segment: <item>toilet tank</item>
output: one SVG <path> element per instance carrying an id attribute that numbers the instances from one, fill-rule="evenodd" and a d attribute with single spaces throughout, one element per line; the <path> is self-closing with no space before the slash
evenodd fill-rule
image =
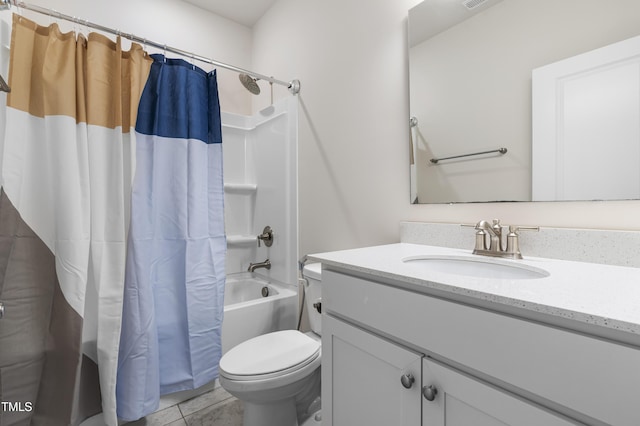
<path id="1" fill-rule="evenodd" d="M 321 263 L 312 263 L 304 266 L 303 271 L 303 277 L 306 279 L 305 284 L 305 303 L 308 314 L 310 327 L 313 332 L 321 336 L 321 314 L 319 310 L 321 299 Z"/>

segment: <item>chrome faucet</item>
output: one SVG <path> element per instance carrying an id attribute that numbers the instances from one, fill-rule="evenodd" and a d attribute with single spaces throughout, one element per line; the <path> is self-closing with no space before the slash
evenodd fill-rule
<path id="1" fill-rule="evenodd" d="M 250 263 L 249 267 L 248 268 L 248 272 L 253 272 L 257 269 L 260 268 L 264 268 L 268 270 L 272 269 L 271 268 L 271 263 L 269 259 L 264 260 L 266 261 L 254 263 Z"/>
<path id="2" fill-rule="evenodd" d="M 500 257 L 518 259 L 522 259 L 522 255 L 519 247 L 519 236 L 518 232 L 522 230 L 532 230 L 539 231 L 539 227 L 513 226 L 509 226 L 509 232 L 506 238 L 506 248 L 503 244 L 503 226 L 498 219 L 494 219 L 491 224 L 483 219 L 474 225 L 462 225 L 476 228 L 475 241 L 475 246 L 472 254 L 496 257 Z M 487 237 L 489 241 L 487 244 Z"/>

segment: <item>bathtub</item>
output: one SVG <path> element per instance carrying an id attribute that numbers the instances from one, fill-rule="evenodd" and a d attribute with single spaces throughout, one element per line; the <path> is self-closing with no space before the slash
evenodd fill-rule
<path id="1" fill-rule="evenodd" d="M 230 274 L 226 278 L 224 312 L 224 317 L 222 329 L 222 348 L 223 354 L 238 344 L 253 337 L 274 331 L 286 329 L 292 329 L 297 326 L 298 296 L 294 288 L 265 278 L 253 273 L 243 272 L 245 273 Z"/>

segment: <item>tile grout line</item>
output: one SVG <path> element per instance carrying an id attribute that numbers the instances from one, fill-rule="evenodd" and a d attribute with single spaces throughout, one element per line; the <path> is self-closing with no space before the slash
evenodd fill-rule
<path id="1" fill-rule="evenodd" d="M 227 402 L 231 399 L 234 399 L 233 395 L 229 395 L 229 396 L 221 400 L 217 401 L 214 403 L 201 408 L 200 409 L 189 414 L 188 416 L 192 416 L 201 411 L 211 409 L 216 406 L 221 405 Z M 181 407 L 180 406 L 182 403 L 178 403 L 174 405 L 178 408 L 181 417 L 186 425 L 187 423 L 188 425 L 186 417 L 183 412 Z"/>

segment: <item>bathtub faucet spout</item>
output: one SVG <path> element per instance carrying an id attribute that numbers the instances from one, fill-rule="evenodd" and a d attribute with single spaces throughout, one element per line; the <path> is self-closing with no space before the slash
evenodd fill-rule
<path id="1" fill-rule="evenodd" d="M 248 268 L 248 272 L 254 272 L 256 269 L 261 268 L 265 268 L 268 270 L 272 269 L 271 268 L 271 263 L 269 259 L 267 259 L 263 262 L 251 263 L 250 264 Z"/>

